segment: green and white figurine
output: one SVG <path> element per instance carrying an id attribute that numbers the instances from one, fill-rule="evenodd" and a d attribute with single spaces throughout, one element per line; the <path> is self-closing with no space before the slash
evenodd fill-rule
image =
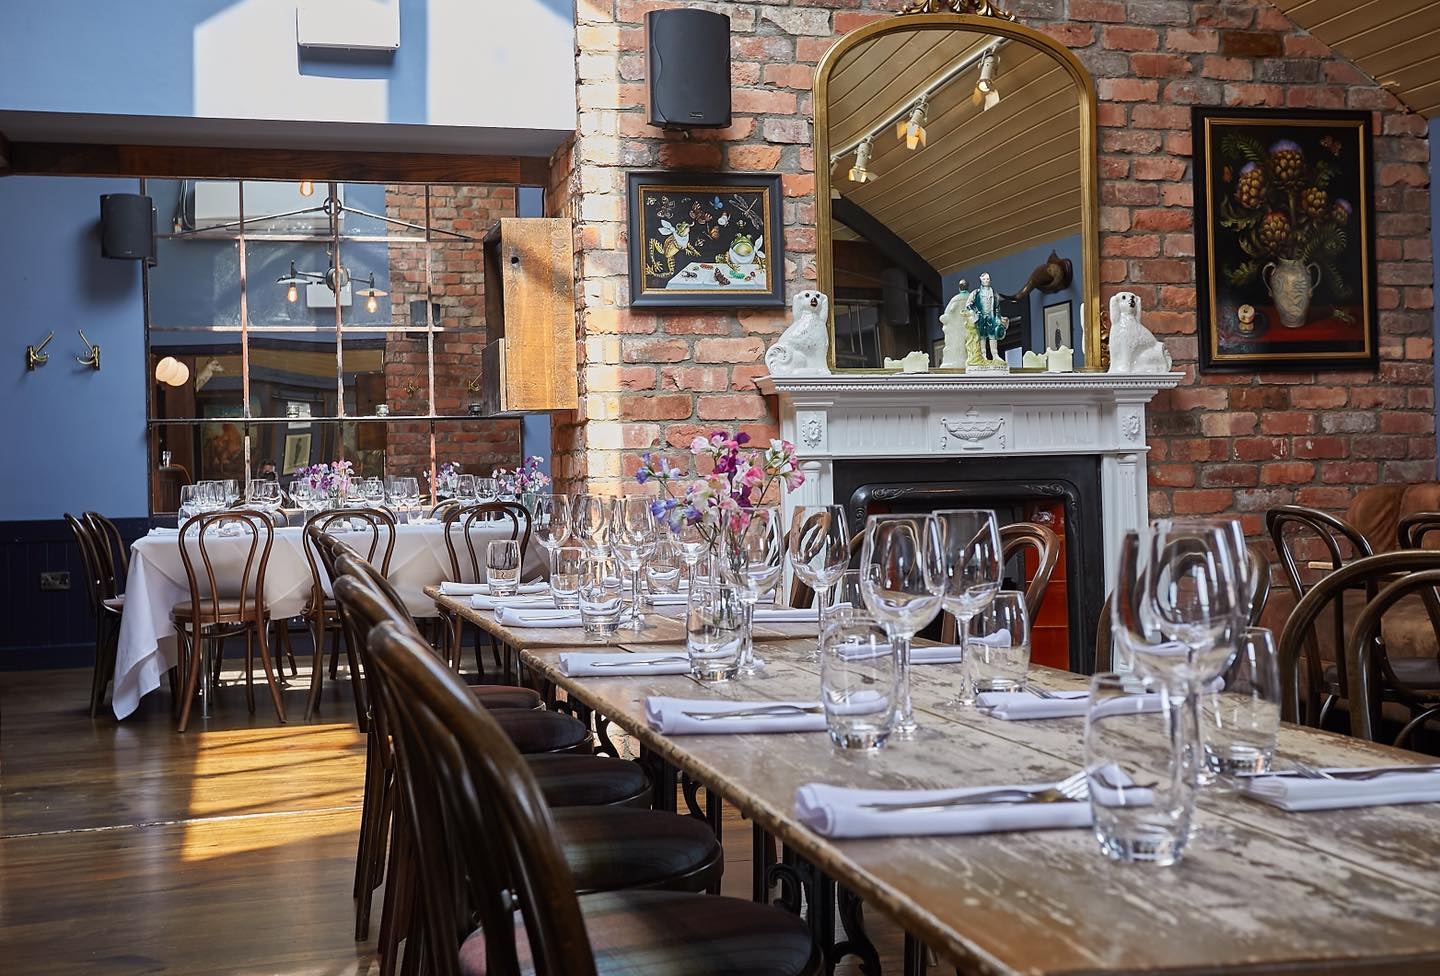
<path id="1" fill-rule="evenodd" d="M 980 362 L 967 366 L 967 371 L 1000 372 L 1009 372 L 1009 367 L 1000 351 L 998 343 L 1005 334 L 1009 323 L 1009 319 L 999 314 L 999 296 L 991 286 L 991 279 L 989 273 L 981 273 L 980 286 L 971 294 L 966 308 L 973 314 L 974 327 L 981 346 Z"/>

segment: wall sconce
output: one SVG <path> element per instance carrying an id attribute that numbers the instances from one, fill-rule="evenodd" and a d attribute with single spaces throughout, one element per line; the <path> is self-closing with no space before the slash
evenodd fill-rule
<path id="1" fill-rule="evenodd" d="M 37 367 L 48 362 L 48 355 L 43 352 L 44 348 L 54 338 L 54 334 L 51 330 L 38 346 L 26 345 L 26 371 L 32 371 Z"/>
<path id="2" fill-rule="evenodd" d="M 373 313 L 377 312 L 378 308 L 377 298 L 386 296 L 388 292 L 378 289 L 375 285 L 375 281 L 373 271 L 368 279 L 367 287 L 358 290 L 356 294 L 366 299 L 366 308 L 368 312 Z"/>
<path id="3" fill-rule="evenodd" d="M 168 356 L 160 360 L 156 365 L 154 374 L 157 381 L 173 387 L 181 387 L 188 381 L 190 374 L 189 368 L 185 363 Z"/>
<path id="4" fill-rule="evenodd" d="M 77 330 L 83 342 L 87 348 L 88 355 L 84 357 L 76 356 L 76 361 L 82 365 L 91 367 L 96 371 L 101 370 L 101 350 L 99 344 L 92 344 L 85 335 L 83 330 Z"/>

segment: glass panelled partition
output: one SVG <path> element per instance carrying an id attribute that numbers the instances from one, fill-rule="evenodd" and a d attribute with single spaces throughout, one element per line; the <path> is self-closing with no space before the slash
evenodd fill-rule
<path id="1" fill-rule="evenodd" d="M 438 462 L 457 461 L 474 473 L 515 466 L 520 456 L 519 421 L 476 418 L 486 333 L 482 239 L 500 218 L 517 214 L 513 186 L 150 180 L 145 185 L 158 213 L 157 263 L 147 271 L 147 339 L 152 383 L 149 412 L 152 465 L 159 469 L 151 499 L 154 512 L 172 511 L 172 481 L 275 476 L 286 482 L 302 467 L 344 458 L 365 474 L 425 477 Z"/>

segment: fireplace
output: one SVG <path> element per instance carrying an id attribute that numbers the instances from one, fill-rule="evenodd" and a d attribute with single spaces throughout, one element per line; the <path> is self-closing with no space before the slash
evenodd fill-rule
<path id="1" fill-rule="evenodd" d="M 1063 540 L 1062 555 L 1039 619 L 1033 621 L 1035 662 L 1086 673 L 1093 671 L 1095 623 L 1105 596 L 1100 512 L 1101 506 L 1100 466 L 1096 456 L 1017 457 L 947 460 L 840 460 L 833 465 L 834 502 L 844 504 L 854 532 L 873 514 L 928 512 L 944 508 L 994 508 L 1002 525 L 1027 519 L 1047 523 Z M 1024 566 L 1006 566 L 1006 588 L 1023 589 Z"/>

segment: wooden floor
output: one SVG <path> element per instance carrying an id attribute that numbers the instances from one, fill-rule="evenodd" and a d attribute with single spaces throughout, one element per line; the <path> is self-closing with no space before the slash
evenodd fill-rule
<path id="1" fill-rule="evenodd" d="M 255 717 L 247 713 L 241 688 L 224 688 L 209 720 L 193 719 L 185 735 L 174 733 L 167 693 L 151 694 L 125 723 L 87 716 L 89 673 L 81 671 L 0 673 L 0 973 L 12 976 L 83 973 L 266 976 L 349 976 L 376 972 L 372 943 L 354 942 L 351 889 L 363 770 L 364 740 L 355 729 L 347 685 L 328 686 L 323 714 L 304 724 L 304 689 L 296 682 L 284 699 L 292 724 L 280 726 L 261 692 Z M 725 894 L 750 897 L 750 826 L 732 815 L 725 822 Z M 899 972 L 900 935 L 877 918 L 871 920 L 887 972 Z"/>

